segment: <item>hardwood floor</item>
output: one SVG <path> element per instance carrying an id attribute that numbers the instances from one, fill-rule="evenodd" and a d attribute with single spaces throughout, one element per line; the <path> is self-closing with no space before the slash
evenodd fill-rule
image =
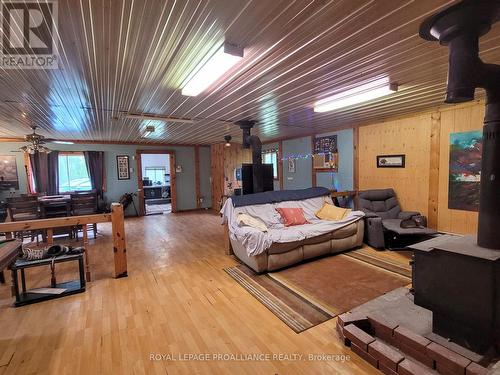
<path id="1" fill-rule="evenodd" d="M 223 230 L 218 215 L 206 212 L 186 213 L 126 219 L 127 250 L 129 277 L 120 279 L 112 279 L 111 224 L 99 225 L 100 236 L 95 241 L 91 239 L 90 249 L 92 278 L 85 293 L 18 308 L 11 308 L 10 286 L 0 286 L 0 374 L 30 374 L 34 373 L 71 374 L 290 374 L 366 374 L 379 372 L 342 345 L 335 333 L 335 318 L 297 335 L 227 275 L 222 269 L 237 262 L 223 253 Z M 254 361 L 188 361 L 184 356 L 206 353 L 225 355 L 246 355 L 260 353 L 271 355 L 270 360 Z M 49 269 L 33 271 L 27 274 L 29 286 L 44 286 L 49 284 Z M 348 354 L 349 361 L 307 360 L 309 354 Z M 56 271 L 61 278 L 76 278 L 76 269 L 61 267 Z M 150 360 L 150 355 L 171 355 L 171 360 Z M 291 360 L 293 354 L 304 354 L 303 360 Z M 288 359 L 280 360 L 272 355 L 289 355 Z"/>

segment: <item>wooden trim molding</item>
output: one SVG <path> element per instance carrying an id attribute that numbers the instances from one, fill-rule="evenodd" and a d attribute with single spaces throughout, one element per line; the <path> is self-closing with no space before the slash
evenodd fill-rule
<path id="1" fill-rule="evenodd" d="M 440 112 L 436 112 L 431 115 L 430 153 L 429 178 L 428 218 L 428 225 L 430 228 L 437 229 L 438 225 L 439 201 L 439 187 L 440 143 L 441 121 L 441 116 Z"/>
<path id="2" fill-rule="evenodd" d="M 353 130 L 353 186 L 355 191 L 359 191 L 359 146 L 360 142 L 359 135 L 359 127 L 354 127 Z"/>
<path id="3" fill-rule="evenodd" d="M 283 142 L 279 140 L 278 145 L 278 178 L 279 182 L 280 190 L 283 190 L 284 182 L 283 162 Z"/>
<path id="4" fill-rule="evenodd" d="M 145 216 L 145 206 L 144 193 L 142 179 L 142 161 L 141 154 L 166 154 L 170 155 L 170 180 L 171 202 L 171 210 L 173 213 L 177 212 L 177 195 L 176 190 L 175 151 L 169 150 L 151 150 L 147 149 L 147 150 L 138 149 L 136 152 L 137 176 L 138 181 L 138 189 L 137 193 L 139 204 L 139 216 Z"/>
<path id="5" fill-rule="evenodd" d="M 200 177 L 200 153 L 199 146 L 195 146 L 194 149 L 195 179 L 195 190 L 196 208 L 201 208 L 201 198 Z"/>
<path id="6" fill-rule="evenodd" d="M 312 181 L 312 187 L 316 187 L 317 183 L 317 177 L 316 173 L 318 172 L 314 167 L 314 158 L 311 154 L 311 165 Z M 312 155 L 314 151 L 314 149 L 315 135 L 311 135 L 311 153 Z"/>

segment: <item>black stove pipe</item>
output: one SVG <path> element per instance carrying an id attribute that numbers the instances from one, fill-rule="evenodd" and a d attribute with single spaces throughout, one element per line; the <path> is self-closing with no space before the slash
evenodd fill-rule
<path id="1" fill-rule="evenodd" d="M 253 187 L 253 193 L 264 192 L 264 183 L 262 165 L 262 145 L 261 141 L 259 137 L 254 135 L 250 135 L 250 130 L 254 125 L 256 121 L 248 120 L 242 120 L 235 123 L 242 129 L 243 133 L 243 148 L 252 148 L 252 155 Z"/>
<path id="2" fill-rule="evenodd" d="M 483 131 L 483 141 L 478 232 L 478 245 L 482 247 L 500 250 L 500 237 L 497 232 L 500 225 L 500 65 L 485 64 L 479 57 L 479 38 L 490 30 L 492 24 L 500 19 L 500 1 L 494 0 L 465 0 L 427 19 L 420 27 L 420 37 L 429 40 L 439 40 L 440 44 L 449 46 L 449 68 L 446 99 L 445 103 L 458 103 L 473 100 L 475 89 L 480 87 L 485 89 L 487 94 L 486 109 Z"/>

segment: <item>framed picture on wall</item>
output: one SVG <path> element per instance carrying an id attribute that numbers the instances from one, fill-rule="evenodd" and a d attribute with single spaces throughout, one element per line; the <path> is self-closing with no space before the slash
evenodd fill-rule
<path id="1" fill-rule="evenodd" d="M 295 173 L 296 171 L 296 162 L 294 158 L 289 158 L 288 161 L 288 172 L 291 173 Z"/>
<path id="2" fill-rule="evenodd" d="M 337 135 L 331 135 L 333 136 L 318 137 L 313 139 L 313 168 L 318 171 L 321 170 L 336 172 L 338 171 L 338 142 Z"/>
<path id="3" fill-rule="evenodd" d="M 378 155 L 377 158 L 377 168 L 405 168 L 405 155 L 401 154 L 402 155 Z"/>
<path id="4" fill-rule="evenodd" d="M 118 180 L 126 180 L 130 179 L 130 175 L 129 156 L 127 155 L 118 155 L 117 157 L 116 155 L 117 163 L 117 168 Z"/>
<path id="5" fill-rule="evenodd" d="M 16 157 L 12 155 L 0 155 L 0 190 L 8 190 L 12 188 L 19 189 L 19 186 L 17 170 Z"/>

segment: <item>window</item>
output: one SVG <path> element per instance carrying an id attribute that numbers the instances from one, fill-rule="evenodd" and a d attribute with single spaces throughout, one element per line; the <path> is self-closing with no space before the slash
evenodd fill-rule
<path id="1" fill-rule="evenodd" d="M 146 177 L 154 183 L 160 182 L 161 183 L 165 182 L 166 178 L 165 179 L 166 169 L 165 167 L 145 167 L 145 176 L 143 177 Z"/>
<path id="2" fill-rule="evenodd" d="M 278 179 L 278 154 L 275 150 L 270 152 L 264 152 L 262 156 L 263 156 L 263 163 L 266 164 L 272 164 L 273 166 L 273 175 L 274 179 Z"/>
<path id="3" fill-rule="evenodd" d="M 59 192 L 80 191 L 84 191 L 92 189 L 89 173 L 86 165 L 85 158 L 83 153 L 73 153 L 69 154 L 61 153 L 58 158 L 59 184 Z"/>

